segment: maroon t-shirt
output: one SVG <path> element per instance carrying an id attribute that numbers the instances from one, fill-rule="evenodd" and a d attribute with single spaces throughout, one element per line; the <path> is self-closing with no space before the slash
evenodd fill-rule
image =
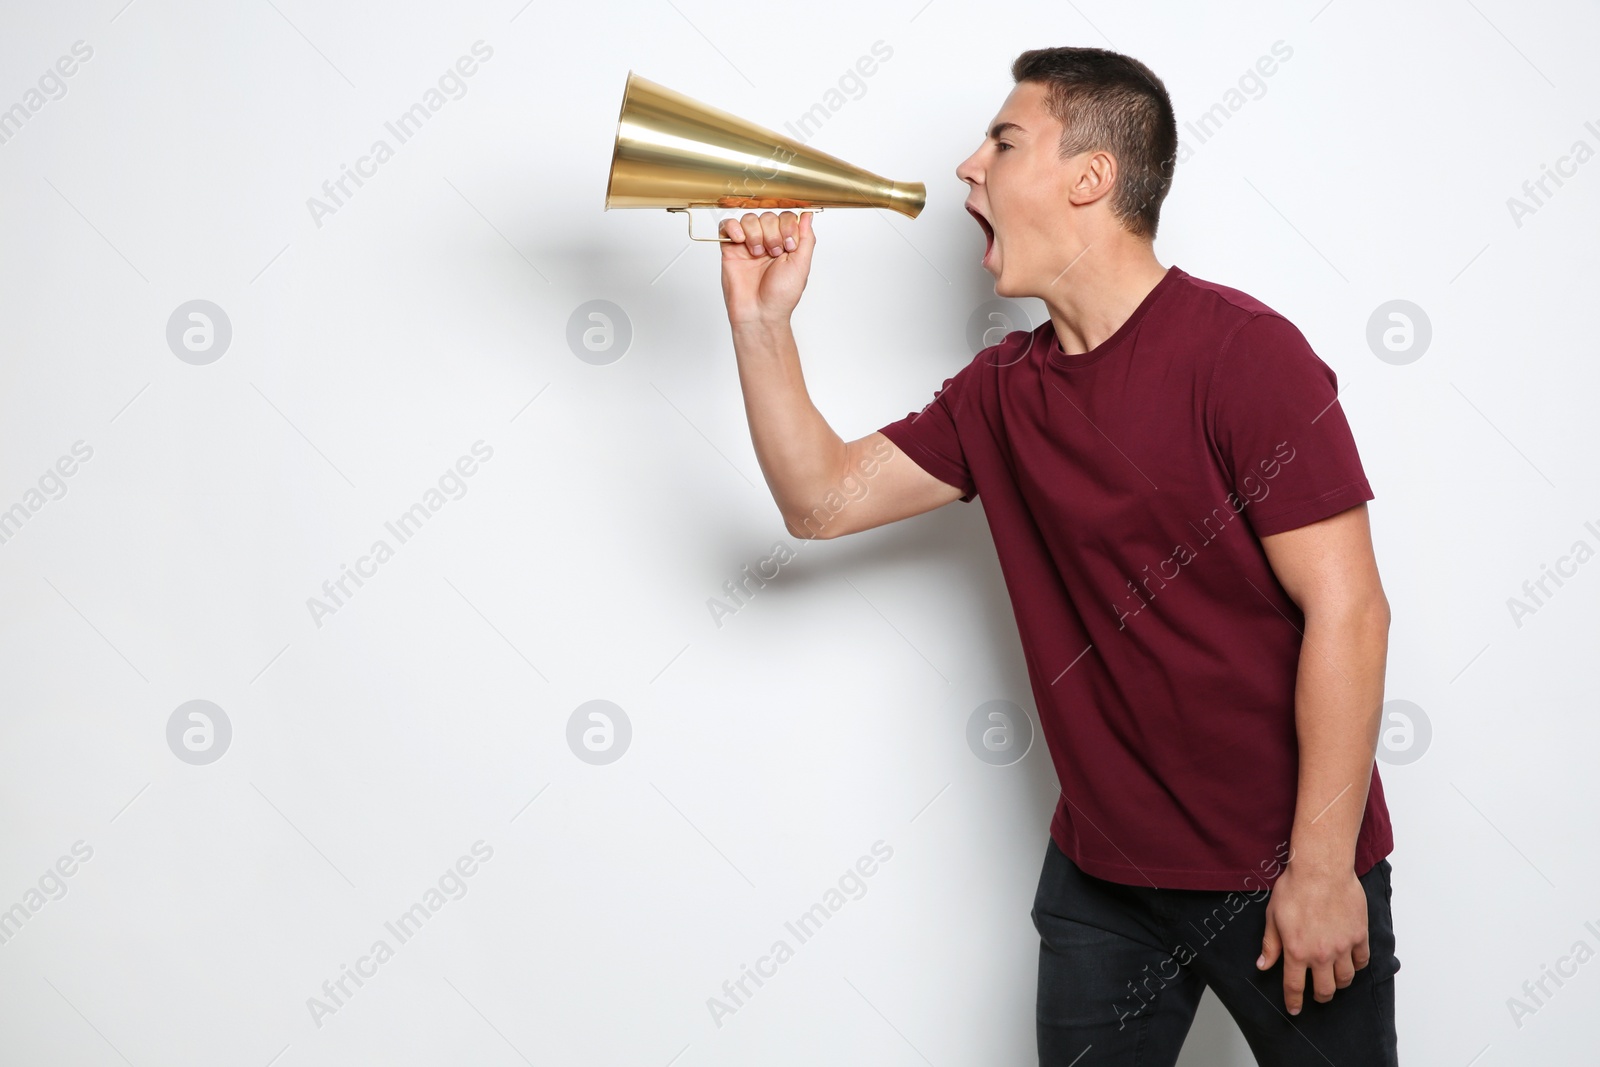
<path id="1" fill-rule="evenodd" d="M 1241 291 L 1197 279 L 1173 265 L 1123 325 L 1090 353 L 1064 354 L 1049 319 L 1032 331 L 1014 331 L 943 383 L 928 406 L 881 429 L 907 456 L 971 500 L 981 494 L 1017 624 L 1042 729 L 1062 788 L 1049 833 L 1079 868 L 1107 880 L 1165 888 L 1250 889 L 1274 882 L 1287 856 L 1299 782 L 1294 693 L 1305 617 L 1275 578 L 1259 538 L 1320 520 L 1373 498 L 1329 369 L 1290 321 Z M 1393 848 L 1390 820 L 1375 765 L 1355 851 L 1355 873 L 1364 873 Z"/>

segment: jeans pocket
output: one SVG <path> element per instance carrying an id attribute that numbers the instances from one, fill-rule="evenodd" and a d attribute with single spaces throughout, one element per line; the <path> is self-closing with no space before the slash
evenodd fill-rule
<path id="1" fill-rule="evenodd" d="M 1400 968 L 1400 961 L 1395 954 L 1396 940 L 1392 910 L 1392 866 L 1386 858 L 1380 860 L 1376 866 L 1379 877 L 1369 889 L 1369 962 L 1375 982 L 1394 977 Z"/>

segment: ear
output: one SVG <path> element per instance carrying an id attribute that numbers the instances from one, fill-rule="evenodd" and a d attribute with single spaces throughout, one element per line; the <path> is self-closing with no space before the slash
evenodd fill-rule
<path id="1" fill-rule="evenodd" d="M 1071 177 L 1068 195 L 1069 202 L 1077 206 L 1085 206 L 1109 194 L 1113 188 L 1118 175 L 1118 168 L 1116 158 L 1104 150 L 1093 150 L 1081 154 L 1067 163 L 1077 170 Z"/>

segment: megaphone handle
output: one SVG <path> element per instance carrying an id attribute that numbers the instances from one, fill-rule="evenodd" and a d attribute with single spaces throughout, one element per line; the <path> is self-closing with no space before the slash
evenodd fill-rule
<path id="1" fill-rule="evenodd" d="M 724 236 L 708 237 L 696 237 L 693 231 L 693 217 L 688 207 L 667 207 L 667 211 L 684 213 L 688 222 L 689 236 L 691 240 L 719 243 L 733 243 L 733 239 Z M 801 209 L 789 208 L 784 210 L 795 210 L 819 213 L 825 209 L 818 207 L 809 207 Z"/>

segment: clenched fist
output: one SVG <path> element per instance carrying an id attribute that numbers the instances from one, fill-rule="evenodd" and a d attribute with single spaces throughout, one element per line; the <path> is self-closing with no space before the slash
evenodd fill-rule
<path id="1" fill-rule="evenodd" d="M 812 226 L 812 212 L 783 211 L 781 215 L 770 211 L 757 215 L 751 211 L 738 219 L 724 219 L 718 232 L 732 240 L 721 244 L 722 285 L 730 324 L 787 321 L 805 288 L 815 242 Z"/>

